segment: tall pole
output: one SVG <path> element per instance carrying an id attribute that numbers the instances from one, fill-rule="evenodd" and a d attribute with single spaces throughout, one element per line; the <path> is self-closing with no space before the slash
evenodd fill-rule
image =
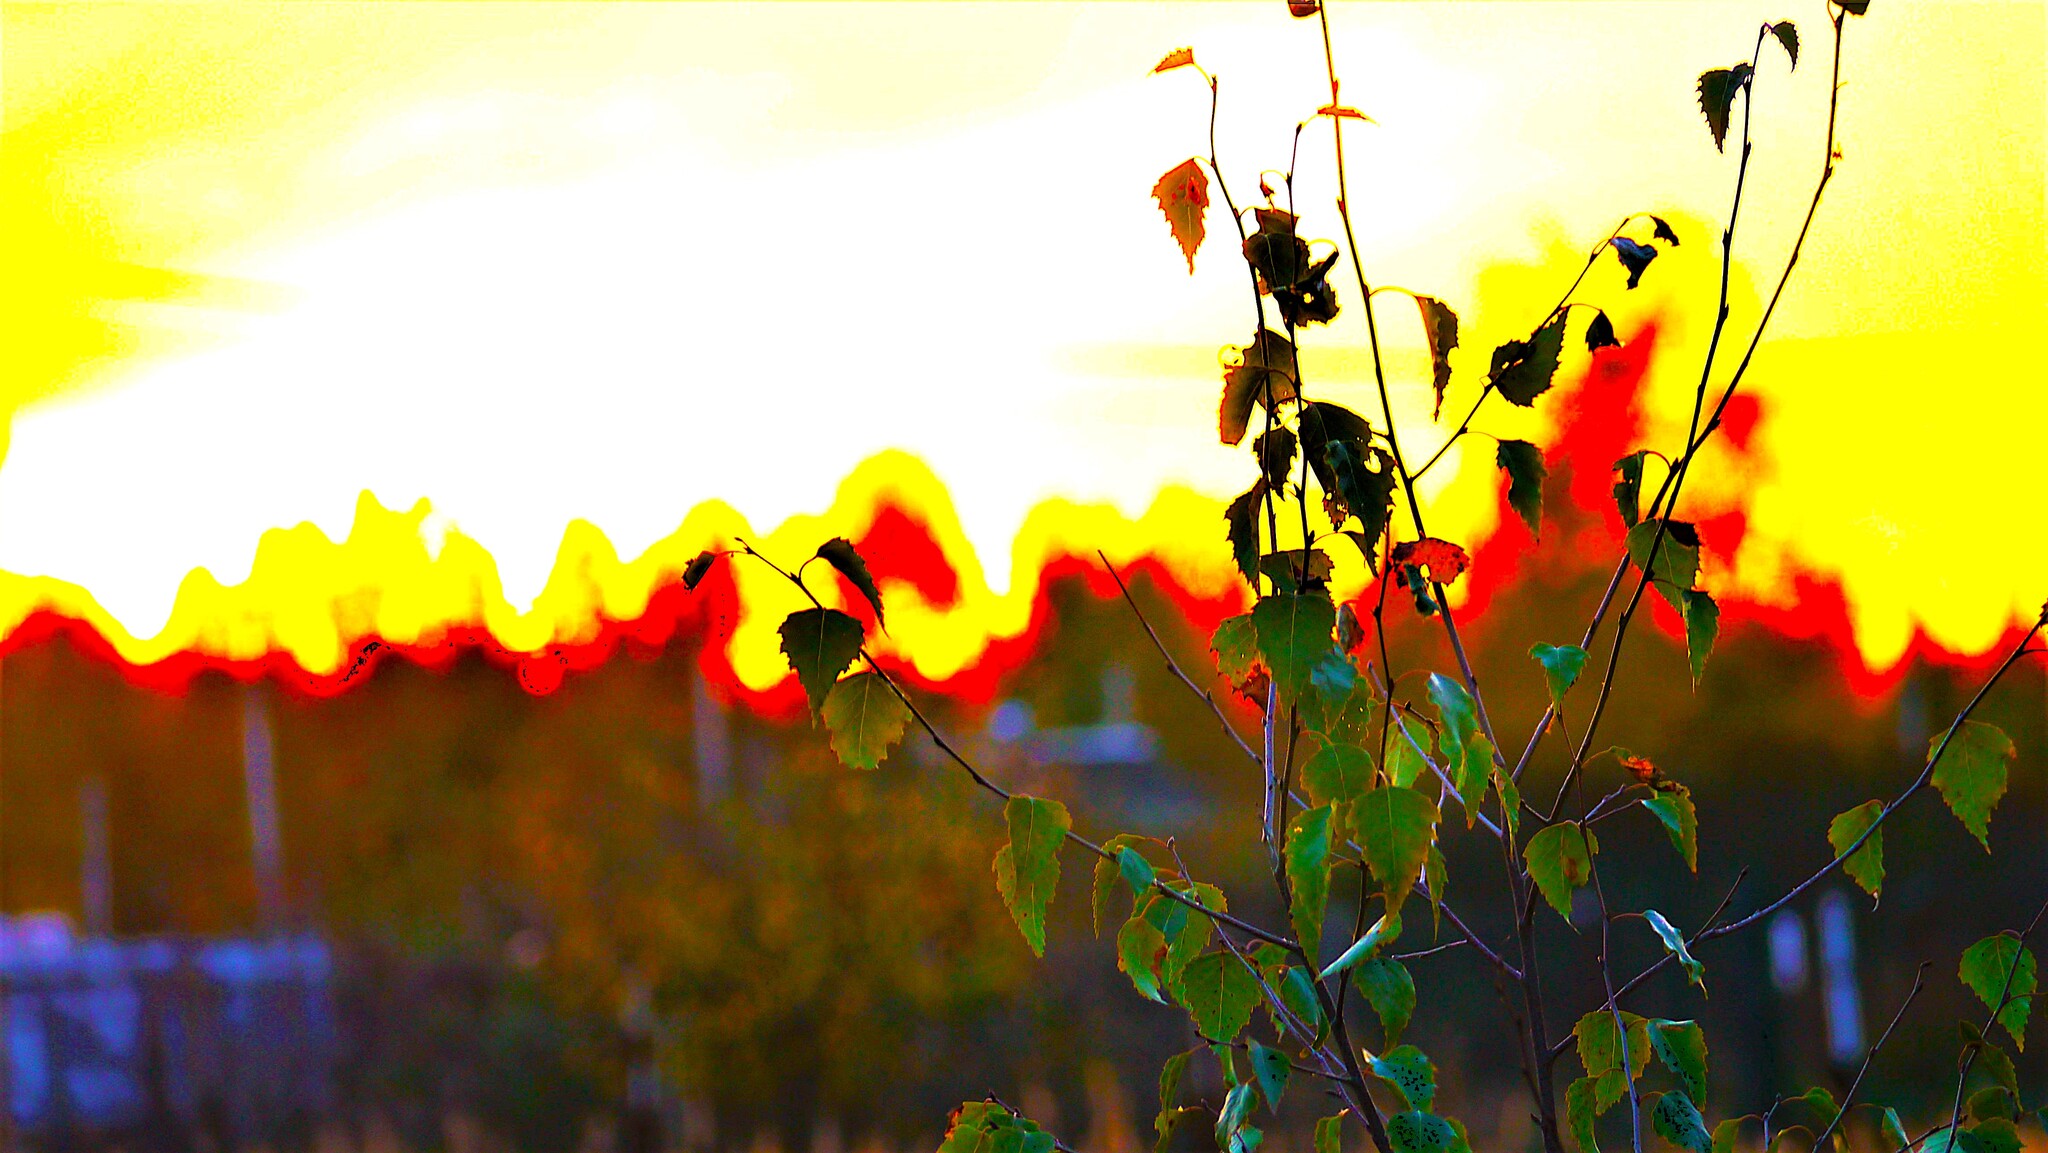
<path id="1" fill-rule="evenodd" d="M 245 787 L 251 839 L 252 861 L 261 927 L 265 933 L 281 933 L 286 926 L 280 825 L 274 781 L 274 742 L 267 700 L 261 683 L 246 686 L 243 697 L 242 724 Z"/>

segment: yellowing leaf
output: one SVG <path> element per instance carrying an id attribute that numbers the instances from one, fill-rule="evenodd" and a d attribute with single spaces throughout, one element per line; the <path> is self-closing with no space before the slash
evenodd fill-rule
<path id="1" fill-rule="evenodd" d="M 834 683 L 823 705 L 822 718 L 830 734 L 830 745 L 845 765 L 858 769 L 873 769 L 901 738 L 911 717 L 909 710 L 880 675 L 865 671 Z"/>
<path id="2" fill-rule="evenodd" d="M 1317 115 L 1335 118 L 1354 119 L 1373 123 L 1372 118 L 1351 107 L 1329 104 L 1317 109 Z"/>
<path id="3" fill-rule="evenodd" d="M 1835 854 L 1840 856 L 1868 830 L 1875 828 L 1856 851 L 1843 860 L 1844 871 L 1863 889 L 1874 898 L 1879 896 L 1884 876 L 1883 853 L 1883 830 L 1877 823 L 1886 808 L 1881 800 L 1872 800 L 1837 815 L 1831 822 L 1826 836 Z"/>
<path id="4" fill-rule="evenodd" d="M 1004 808 L 1010 841 L 997 852 L 994 862 L 998 888 L 1020 931 L 1036 955 L 1043 956 L 1045 937 L 1045 914 L 1059 879 L 1058 851 L 1072 822 L 1062 803 L 1018 794 L 1010 797 Z"/>
<path id="5" fill-rule="evenodd" d="M 816 608 L 791 613 L 778 630 L 782 638 L 781 648 L 805 691 L 813 717 L 817 715 L 838 676 L 850 666 L 859 653 L 864 637 L 864 628 L 857 619 L 836 610 Z"/>
<path id="6" fill-rule="evenodd" d="M 1546 827 L 1532 836 L 1523 851 L 1530 875 L 1549 904 L 1561 915 L 1569 919 L 1573 891 L 1587 884 L 1591 875 L 1591 856 L 1597 849 L 1597 840 L 1575 823 L 1564 822 Z"/>
<path id="7" fill-rule="evenodd" d="M 1988 831 L 1989 817 L 2006 791 L 2008 780 L 2008 763 L 2015 755 L 2014 745 L 2002 730 L 1988 723 L 1964 721 L 1943 750 L 1941 735 L 1930 740 L 1930 757 L 1937 748 L 1942 750 L 1933 768 L 1932 781 L 1953 813 L 1989 852 Z"/>
<path id="8" fill-rule="evenodd" d="M 1152 193 L 1167 221 L 1172 234 L 1184 254 L 1191 275 L 1194 270 L 1194 258 L 1205 237 L 1205 213 L 1209 203 L 1209 177 L 1199 161 L 1191 158 L 1163 174 L 1155 184 Z"/>

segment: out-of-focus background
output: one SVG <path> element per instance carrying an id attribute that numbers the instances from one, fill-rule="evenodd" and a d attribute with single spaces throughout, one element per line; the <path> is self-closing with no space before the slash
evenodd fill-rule
<path id="1" fill-rule="evenodd" d="M 997 814 L 914 735 L 875 773 L 844 771 L 803 716 L 773 633 L 792 596 L 761 570 L 723 566 L 693 595 L 677 579 L 696 550 L 744 536 L 789 559 L 845 534 L 870 558 L 891 609 L 879 643 L 976 759 L 1015 787 L 1065 798 L 1086 830 L 1166 833 L 1245 916 L 1277 916 L 1256 842 L 1257 783 L 1203 704 L 1172 679 L 1093 550 L 1104 550 L 1177 660 L 1205 670 L 1208 629 L 1241 606 L 1219 519 L 1251 462 L 1213 442 L 1217 346 L 1248 337 L 1243 283 L 1219 208 L 1191 276 L 1146 191 L 1205 141 L 1206 94 L 1191 73 L 1144 75 L 1165 50 L 1187 44 L 1222 81 L 1220 150 L 1241 201 L 1319 103 L 1320 44 L 1279 5 L 43 5 L 0 3 L 0 406 L 0 1116 L 34 1148 L 900 1152 L 931 1148 L 950 1106 L 993 1091 L 1092 1153 L 1147 1149 L 1159 1061 L 1193 1042 L 1184 1014 L 1137 999 L 1088 923 L 1083 861 L 1069 858 L 1044 962 L 1028 955 L 992 887 Z M 1732 908 L 1752 908 L 1827 860 L 1827 819 L 1896 789 L 2048 589 L 2038 512 L 2048 23 L 2041 3 L 1880 4 L 1847 28 L 1841 167 L 1771 337 L 1689 494 L 1724 635 L 1697 690 L 1669 615 L 1652 606 L 1604 732 L 1692 787 L 1703 825 L 1696 881 L 1647 820 L 1603 824 L 1611 899 L 1696 925 L 1747 867 Z M 1448 410 L 1471 403 L 1491 347 L 1526 331 L 1624 212 L 1658 211 L 1680 230 L 1635 292 L 1603 261 L 1581 295 L 1609 310 L 1626 347 L 1567 362 L 1537 411 L 1487 412 L 1478 427 L 1542 444 L 1552 473 L 1540 543 L 1504 507 L 1489 445 L 1451 451 L 1425 488 L 1434 530 L 1471 548 L 1475 567 L 1453 590 L 1495 715 L 1533 718 L 1545 699 L 1529 645 L 1577 640 L 1619 548 L 1608 462 L 1681 434 L 1719 272 L 1715 242 L 1733 167 L 1700 123 L 1691 77 L 1747 56 L 1760 19 L 1798 22 L 1801 64 L 1766 58 L 1732 318 L 1752 325 L 1817 174 L 1830 46 L 1824 4 L 1338 4 L 1332 14 L 1347 99 L 1378 120 L 1348 136 L 1365 257 L 1376 278 L 1447 298 L 1466 322 Z M 1751 935 L 1706 946 L 1707 995 L 1667 975 L 1644 1005 L 1709 1027 L 1712 1117 L 1848 1078 L 1925 959 L 1933 982 L 1866 1087 L 1930 1123 L 1967 993 L 1952 977 L 1960 948 L 2038 908 L 2048 870 L 2048 680 L 2023 663 L 1983 708 L 2020 748 L 1987 855 L 1930 799 L 1900 815 L 1881 904 L 1832 881 Z M 1477 1149 L 1533 1147 L 1506 1011 L 1484 968 L 1456 949 L 1419 963 L 1415 1028 Z M 1376 412 L 1356 300 L 1303 354 L 1316 394 Z M 1439 439 L 1413 314 L 1382 303 L 1399 423 L 1425 452 Z M 1450 892 L 1484 932 L 1504 932 L 1497 857 L 1453 836 Z M 1302 137 L 1303 230 L 1334 235 L 1325 128 Z M 1446 667 L 1436 631 L 1390 601 L 1396 668 Z M 1355 557 L 1339 555 L 1340 596 L 1374 590 Z M 1559 930 L 1553 975 L 1592 947 Z M 1552 979 L 1560 1005 L 1591 1006 L 1596 990 Z M 1555 738 L 1535 762 L 1539 791 L 1559 776 Z M 2023 1086 L 2048 1077 L 2038 1045 L 2019 1059 Z"/>

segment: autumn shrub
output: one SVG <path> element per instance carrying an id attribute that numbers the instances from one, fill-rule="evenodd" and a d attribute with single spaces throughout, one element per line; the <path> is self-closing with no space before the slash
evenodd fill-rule
<path id="1" fill-rule="evenodd" d="M 1117 963 L 1137 997 L 1185 1008 L 1203 1044 L 1168 1061 L 1159 1078 L 1158 1148 L 1185 1126 L 1206 1126 L 1222 1153 L 1252 1153 L 1282 1108 L 1335 1104 L 1313 1127 L 1316 1153 L 1337 1153 L 1354 1125 L 1378 1153 L 1468 1151 L 1465 1126 L 1436 1110 L 1436 1065 L 1404 1036 L 1418 1007 L 1411 970 L 1455 949 L 1478 954 L 1497 976 L 1519 1064 L 1545 1153 L 1595 1152 L 1602 1128 L 1640 1152 L 1652 1138 L 1699 1153 L 1751 1144 L 1841 1145 L 1850 1120 L 1892 1149 L 2017 1153 L 2024 1108 L 2007 1043 L 2021 1047 L 2038 983 L 2026 927 L 1991 932 L 1961 956 L 1957 975 L 1985 1003 L 1984 1019 L 1963 1022 L 1951 1104 L 1928 1130 L 1910 1135 L 1898 1112 L 1857 1093 L 1892 1030 L 1886 1029 L 1841 1097 L 1821 1087 L 1740 1116 L 1706 1117 L 1710 1042 L 1680 1007 L 1646 1004 L 1646 980 L 1674 965 L 1704 992 L 1703 946 L 1748 931 L 1838 870 L 1875 898 L 1885 885 L 1884 830 L 1898 812 L 1931 787 L 1984 848 L 2014 750 L 2005 733 L 1970 716 L 2048 624 L 2038 621 L 1931 744 L 1917 773 L 1894 794 L 1845 810 L 1824 829 L 1783 829 L 1784 839 L 1825 839 L 1833 859 L 1786 891 L 1759 897 L 1734 887 L 1698 925 L 1609 903 L 1600 830 L 1607 821 L 1648 822 L 1696 872 L 1699 820 L 1687 785 L 1659 769 L 1656 756 L 1600 743 L 1633 624 L 1660 598 L 1679 615 L 1695 681 L 1716 644 L 1720 611 L 1700 581 L 1702 541 L 1680 508 L 1689 475 L 1744 381 L 1840 160 L 1835 139 L 1843 35 L 1868 4 L 1830 0 L 1827 125 L 1804 218 L 1759 315 L 1738 332 L 1728 304 L 1762 73 L 1802 65 L 1802 37 L 1791 21 L 1762 24 L 1749 57 L 1697 77 L 1705 137 L 1733 168 L 1717 295 L 1684 441 L 1631 452 L 1613 463 L 1613 505 L 1626 539 L 1584 633 L 1530 650 L 1550 699 L 1519 742 L 1489 707 L 1447 591 L 1471 563 L 1460 545 L 1431 535 L 1415 482 L 1466 437 L 1491 437 L 1508 507 L 1539 532 L 1548 470 L 1541 445 L 1482 432 L 1489 404 L 1541 406 L 1574 343 L 1593 353 L 1621 342 L 1601 302 L 1578 295 L 1599 261 L 1618 261 L 1632 290 L 1681 235 L 1660 216 L 1633 212 L 1589 249 L 1583 268 L 1528 332 L 1493 349 L 1476 392 L 1451 372 L 1460 318 L 1441 298 L 1371 284 L 1348 201 L 1345 139 L 1370 119 L 1342 102 L 1326 12 L 1313 0 L 1288 5 L 1319 31 L 1330 100 L 1295 130 L 1294 149 L 1328 131 L 1338 195 L 1329 209 L 1296 205 L 1294 170 L 1258 176 L 1259 202 L 1234 196 L 1213 140 L 1221 86 L 1187 48 L 1168 53 L 1153 71 L 1207 83 L 1211 150 L 1165 172 L 1152 191 L 1192 272 L 1214 196 L 1235 228 L 1254 322 L 1250 341 L 1227 348 L 1217 420 L 1221 442 L 1250 450 L 1250 487 L 1228 505 L 1222 538 L 1255 603 L 1213 633 L 1217 674 L 1256 708 L 1257 732 L 1241 734 L 1205 671 L 1187 672 L 1160 643 L 1158 653 L 1265 782 L 1257 827 L 1286 923 L 1253 924 L 1170 838 L 1078 830 L 1061 801 L 1011 792 L 962 754 L 866 645 L 865 623 L 813 596 L 812 562 L 848 581 L 883 622 L 883 599 L 856 549 L 836 538 L 791 570 L 746 545 L 698 557 L 685 576 L 692 588 L 722 556 L 772 565 L 813 603 L 782 623 L 783 650 L 834 750 L 850 770 L 873 769 L 913 724 L 1001 805 L 1009 837 L 992 862 L 996 885 L 1029 947 L 1041 956 L 1063 856 L 1092 863 L 1091 903 L 1099 926 L 1114 928 Z M 1363 329 L 1380 404 L 1369 415 L 1315 396 L 1296 352 L 1314 333 L 1342 323 Z M 941 1153 L 1045 1153 L 1068 1146 L 1001 1100 L 970 1100 L 954 1113 Z M 1459 913 L 1441 845 L 1465 837 L 1499 851 L 1512 931 L 1489 933 Z M 1541 973 L 1539 938 L 1570 932 L 1576 906 L 1596 937 L 1597 1003 L 1561 1004 Z M 1431 357 L 1429 380 L 1389 382 L 1373 300 L 1409 295 Z M 1430 387 L 1444 432 L 1425 458 L 1397 431 L 1391 387 Z M 1397 627 L 1440 632 L 1439 668 L 1394 669 L 1386 638 Z M 1377 579 L 1355 604 L 1332 600 L 1330 548 L 1356 549 Z M 1654 936 L 1661 958 L 1636 973 L 1616 972 L 1609 943 L 1624 933 Z M 1218 1100 L 1191 1100 L 1182 1083 L 1194 1060 L 1217 1062 L 1225 1091 Z M 1333 885 L 1360 892 L 1354 923 L 1330 925 Z M 1564 746 L 1561 770 L 1536 758 L 1546 741 Z M 1309 239 L 1310 216 L 1341 240 Z"/>

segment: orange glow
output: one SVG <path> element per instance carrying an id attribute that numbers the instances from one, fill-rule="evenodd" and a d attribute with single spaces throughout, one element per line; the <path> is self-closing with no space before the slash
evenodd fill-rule
<path id="1" fill-rule="evenodd" d="M 1266 4 L 825 6 L 557 6 L 1 5 L 0 226 L 11 260 L 0 310 L 0 633 L 16 646 L 59 632 L 167 688 L 210 666 L 333 693 L 391 653 L 433 665 L 473 647 L 541 690 L 620 651 L 703 634 L 712 672 L 765 704 L 788 698 L 773 628 L 795 596 L 766 571 L 737 565 L 691 597 L 674 583 L 690 555 L 741 536 L 796 559 L 833 534 L 865 543 L 892 605 L 881 649 L 931 685 L 978 695 L 1038 641 L 1049 579 L 1147 565 L 1203 621 L 1240 604 L 1219 524 L 1250 463 L 1213 443 L 1216 347 L 1248 336 L 1244 282 L 1216 207 L 1191 277 L 1147 190 L 1205 142 L 1206 95 L 1188 75 L 1145 76 L 1162 51 L 1185 44 L 1224 79 L 1221 147 L 1241 202 L 1258 171 L 1285 163 L 1291 125 L 1319 103 L 1313 35 Z M 2041 2 L 1884 6 L 1851 27 L 1840 171 L 1770 339 L 1686 501 L 1709 546 L 1704 577 L 1729 622 L 1828 638 L 1867 687 L 1918 654 L 1975 659 L 2037 611 L 2048 537 L 2021 523 L 2048 419 L 2034 345 L 2048 318 L 2042 105 L 2045 23 Z M 1756 19 L 1793 15 L 1805 31 L 1806 63 L 1770 68 L 1732 303 L 1738 338 L 1758 312 L 1813 179 L 1826 82 L 1824 25 L 1797 4 L 1704 2 L 1648 5 L 1335 5 L 1345 97 L 1377 121 L 1354 129 L 1361 242 L 1376 279 L 1444 297 L 1465 321 L 1449 411 L 1469 403 L 1493 345 L 1520 336 L 1624 211 L 1657 210 L 1684 234 L 1634 293 L 1603 263 L 1581 294 L 1609 309 L 1629 348 L 1565 362 L 1584 382 L 1527 411 L 1491 408 L 1477 427 L 1540 444 L 1581 508 L 1604 506 L 1607 459 L 1681 436 L 1719 272 L 1715 240 L 1733 169 L 1700 126 L 1689 77 L 1744 50 Z M 1474 437 L 1423 486 L 1433 532 L 1470 547 L 1477 567 L 1455 592 L 1476 613 L 1518 571 L 1614 554 L 1611 513 L 1537 549 L 1503 508 L 1489 442 Z M 1310 393 L 1378 417 L 1357 300 L 1302 355 Z M 1405 443 L 1433 451 L 1426 363 L 1411 307 L 1387 297 L 1378 308 Z M 1303 228 L 1333 235 L 1326 142 L 1303 136 Z M 1337 591 L 1356 596 L 1368 574 L 1340 552 Z"/>

